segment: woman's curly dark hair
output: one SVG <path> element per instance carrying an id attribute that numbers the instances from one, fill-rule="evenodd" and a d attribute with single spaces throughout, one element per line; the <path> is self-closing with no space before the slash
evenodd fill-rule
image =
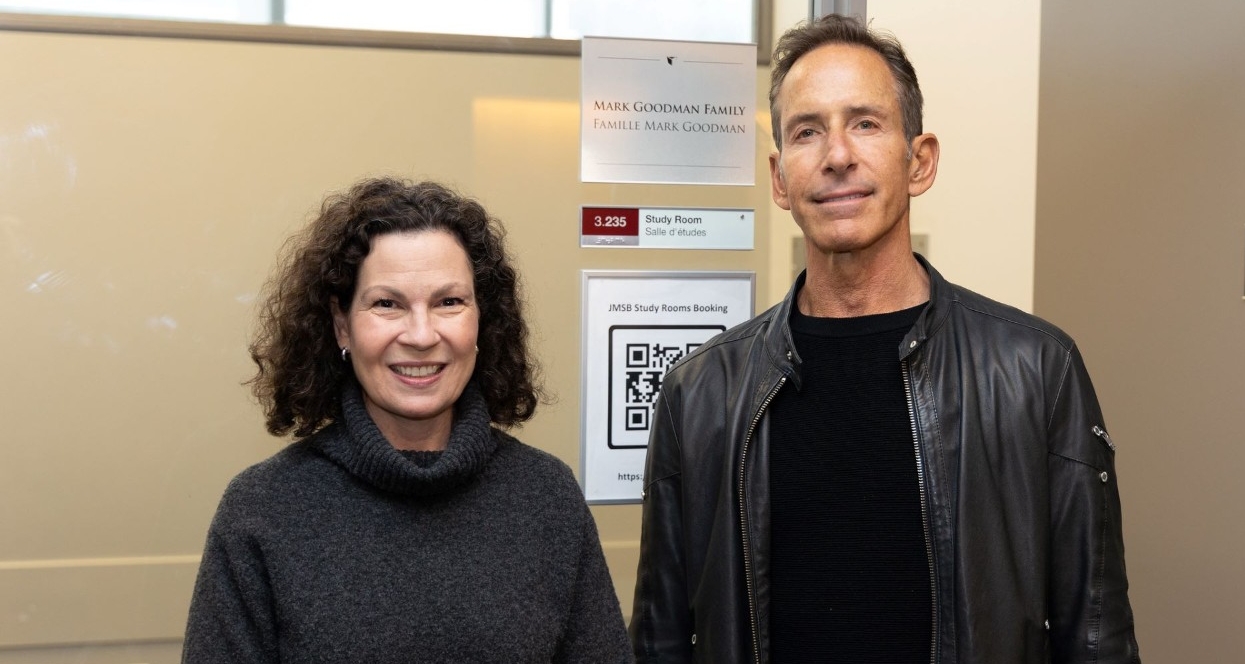
<path id="1" fill-rule="evenodd" d="M 259 370 L 249 383 L 265 411 L 267 431 L 278 436 L 291 432 L 297 437 L 305 437 L 340 418 L 340 389 L 355 378 L 350 364 L 342 361 L 333 328 L 333 302 L 349 303 L 353 298 L 360 266 L 368 254 L 374 237 L 391 233 L 441 230 L 451 232 L 465 249 L 471 264 L 479 313 L 478 352 L 472 380 L 481 388 L 493 423 L 507 427 L 529 420 L 541 398 L 534 362 L 528 358 L 528 329 L 523 316 L 517 275 L 503 246 L 504 229 L 480 204 L 434 182 L 413 182 L 390 178 L 364 179 L 345 192 L 326 196 L 319 215 L 307 228 L 288 239 L 273 275 L 267 284 L 250 353 Z"/>

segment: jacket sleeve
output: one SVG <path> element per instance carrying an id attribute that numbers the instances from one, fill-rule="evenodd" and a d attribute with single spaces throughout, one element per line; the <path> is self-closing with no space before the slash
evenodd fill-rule
<path id="1" fill-rule="evenodd" d="M 1108 664 L 1140 662 L 1127 590 L 1120 501 L 1114 463 L 1115 447 L 1107 432 L 1093 388 L 1078 349 L 1071 348 L 1049 426 L 1049 467 L 1051 512 L 1050 535 L 1049 630 L 1053 664 L 1089 663 Z"/>
<path id="2" fill-rule="evenodd" d="M 259 547 L 251 538 L 231 530 L 226 508 L 222 504 L 209 532 L 191 603 L 182 657 L 183 664 L 250 664 L 279 662 L 272 594 Z"/>
<path id="3" fill-rule="evenodd" d="M 664 390 L 658 398 L 649 444 L 645 471 L 641 542 L 632 615 L 629 629 L 637 663 L 667 663 L 692 662 L 691 636 L 693 632 L 687 591 L 682 512 L 681 446 L 667 396 Z"/>
<path id="4" fill-rule="evenodd" d="M 595 521 L 582 499 L 583 525 L 578 569 L 572 592 L 571 604 L 566 629 L 553 660 L 554 664 L 631 664 L 632 658 L 619 602 L 603 553 Z"/>

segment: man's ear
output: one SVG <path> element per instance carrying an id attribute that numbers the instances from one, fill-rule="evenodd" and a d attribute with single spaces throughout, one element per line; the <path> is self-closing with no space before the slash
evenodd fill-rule
<path id="1" fill-rule="evenodd" d="M 772 152 L 769 157 L 769 162 L 771 178 L 771 188 L 773 201 L 781 208 L 789 211 L 791 208 L 780 160 L 781 152 Z"/>
<path id="2" fill-rule="evenodd" d="M 936 177 L 940 153 L 940 146 L 937 137 L 931 133 L 925 133 L 914 138 L 911 145 L 912 155 L 909 165 L 909 196 L 920 196 L 932 186 Z"/>
<path id="3" fill-rule="evenodd" d="M 334 333 L 339 347 L 348 349 L 350 344 L 349 327 L 347 314 L 340 307 L 337 297 L 332 297 L 330 304 L 333 320 Z"/>

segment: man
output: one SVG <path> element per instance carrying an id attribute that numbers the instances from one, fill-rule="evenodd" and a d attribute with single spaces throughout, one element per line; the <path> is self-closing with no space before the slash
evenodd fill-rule
<path id="1" fill-rule="evenodd" d="M 669 372 L 659 398 L 647 459 L 641 552 L 631 630 L 638 662 L 996 663 L 1139 662 L 1125 573 L 1114 451 L 1078 349 L 1064 333 L 1042 320 L 949 283 L 909 247 L 909 201 L 933 185 L 939 158 L 938 139 L 921 128 L 922 97 L 912 68 L 899 44 L 847 18 L 829 16 L 789 31 L 777 44 L 770 96 L 776 152 L 770 158 L 773 199 L 793 216 L 807 240 L 807 269 L 782 303 L 707 343 Z"/>

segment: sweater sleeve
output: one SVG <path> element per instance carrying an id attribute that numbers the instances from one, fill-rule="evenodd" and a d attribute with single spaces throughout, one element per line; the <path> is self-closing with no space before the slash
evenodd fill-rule
<path id="1" fill-rule="evenodd" d="M 272 593 L 259 544 L 249 536 L 236 531 L 230 522 L 227 497 L 219 509 L 208 535 L 191 603 L 182 657 L 183 664 L 254 664 L 279 661 Z"/>
<path id="2" fill-rule="evenodd" d="M 595 523 L 591 513 L 581 499 L 583 513 L 579 563 L 572 591 L 571 604 L 565 631 L 553 660 L 554 664 L 621 664 L 633 662 L 630 645 L 626 632 L 619 602 L 606 564 Z"/>

